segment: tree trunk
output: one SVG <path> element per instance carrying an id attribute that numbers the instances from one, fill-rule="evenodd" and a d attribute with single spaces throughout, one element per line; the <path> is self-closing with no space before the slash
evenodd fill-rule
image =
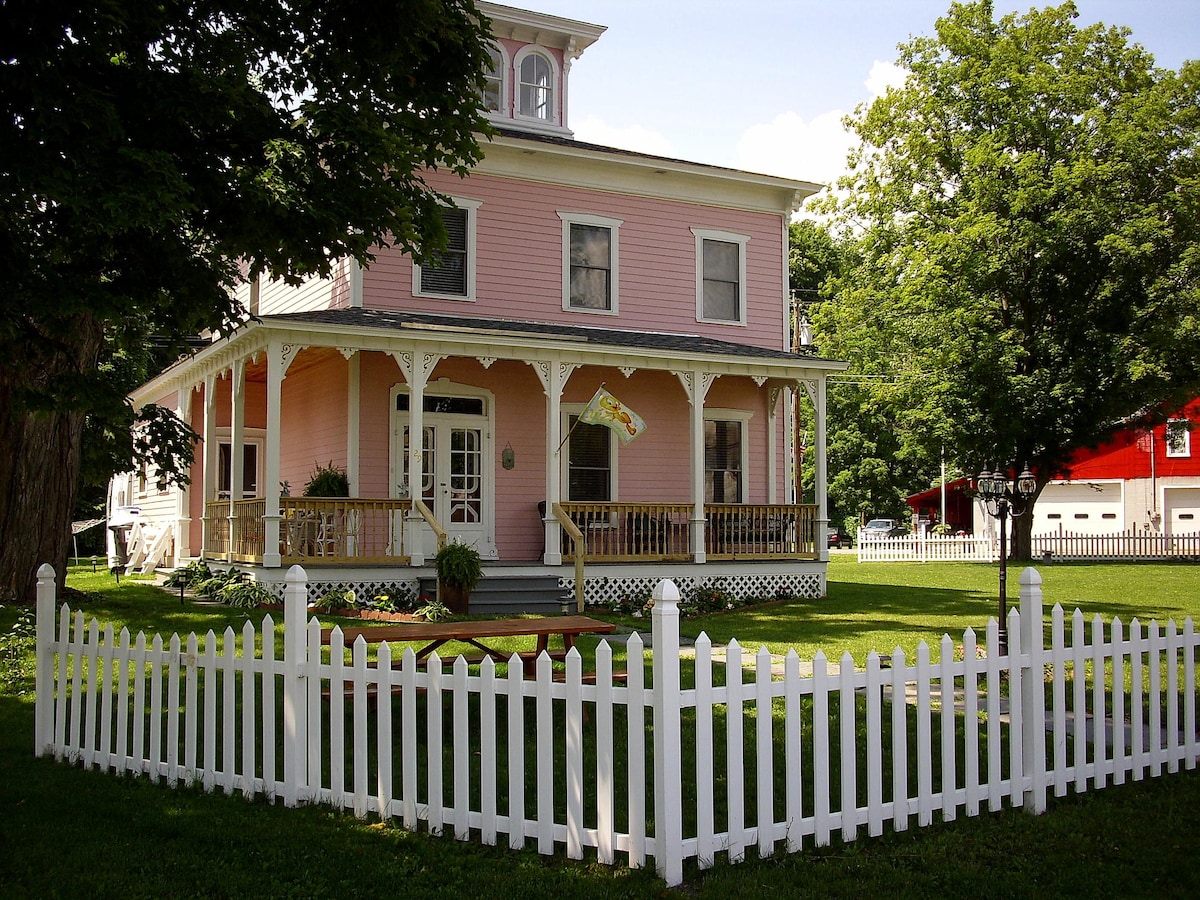
<path id="1" fill-rule="evenodd" d="M 1011 559 L 1018 561 L 1030 561 L 1032 557 L 1032 546 L 1033 510 L 1031 505 L 1029 509 L 1023 516 L 1011 518 L 1009 522 L 1011 528 L 1010 541 Z"/>
<path id="2" fill-rule="evenodd" d="M 60 591 L 64 585 L 71 537 L 71 520 L 81 461 L 81 442 L 85 413 L 82 409 L 32 413 L 23 402 L 23 393 L 30 385 L 43 390 L 60 375 L 94 371 L 104 334 L 97 322 L 80 320 L 69 336 L 59 336 L 51 353 L 32 347 L 0 369 L 0 475 L 0 601 L 34 602 L 37 570 L 44 562 L 54 566 Z"/>

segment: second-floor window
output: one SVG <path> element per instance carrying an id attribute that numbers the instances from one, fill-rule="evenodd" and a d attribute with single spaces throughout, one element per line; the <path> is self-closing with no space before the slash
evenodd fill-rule
<path id="1" fill-rule="evenodd" d="M 746 271 L 745 254 L 748 237 L 731 233 L 692 228 L 696 241 L 697 287 L 697 318 L 702 321 L 746 324 Z"/>
<path id="2" fill-rule="evenodd" d="M 618 284 L 618 229 L 622 221 L 605 217 L 567 213 L 558 213 L 563 220 L 564 260 L 564 309 L 571 310 L 613 313 L 617 312 Z"/>
<path id="3" fill-rule="evenodd" d="M 442 217 L 448 238 L 446 248 L 424 264 L 414 265 L 413 295 L 473 300 L 475 295 L 475 215 L 480 204 L 476 201 L 455 199 L 455 207 L 447 207 L 442 210 Z"/>
<path id="4" fill-rule="evenodd" d="M 527 55 L 521 60 L 519 70 L 519 109 L 520 115 L 549 122 L 553 120 L 553 69 L 549 60 L 539 53 L 534 52 Z"/>
<path id="5" fill-rule="evenodd" d="M 1166 455 L 1170 457 L 1190 457 L 1190 439 L 1189 422 L 1185 419 L 1168 421 L 1165 433 Z"/>
<path id="6" fill-rule="evenodd" d="M 485 77 L 485 83 L 483 95 L 483 106 L 485 111 L 504 113 L 505 109 L 504 74 L 505 70 L 505 59 L 503 53 L 498 47 L 493 46 L 488 49 L 489 59 L 489 67 Z"/>

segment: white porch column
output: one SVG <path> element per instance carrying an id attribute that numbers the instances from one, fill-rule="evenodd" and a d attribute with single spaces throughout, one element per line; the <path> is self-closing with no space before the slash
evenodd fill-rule
<path id="1" fill-rule="evenodd" d="M 577 366 L 560 360 L 532 362 L 533 367 L 542 385 L 546 399 L 546 424 L 547 448 L 545 478 L 544 554 L 543 560 L 546 565 L 560 565 L 562 561 L 562 548 L 561 526 L 552 514 L 553 505 L 561 500 L 562 455 L 560 445 L 563 439 L 561 423 L 561 395 L 567 381 Z"/>
<path id="2" fill-rule="evenodd" d="M 771 385 L 768 389 L 768 398 L 766 422 L 767 434 L 767 465 L 768 477 L 767 490 L 768 502 L 772 504 L 779 503 L 779 487 L 778 468 L 780 436 L 778 432 L 778 409 L 780 397 L 783 392 L 778 385 Z"/>
<path id="3" fill-rule="evenodd" d="M 689 372 L 674 372 L 685 390 L 690 406 L 690 456 L 693 511 L 691 521 L 691 543 L 694 563 L 706 563 L 705 516 L 704 448 L 705 444 L 703 411 L 705 397 L 717 376 L 713 373 L 705 373 L 696 370 Z"/>
<path id="4" fill-rule="evenodd" d="M 392 353 L 409 388 L 409 443 L 407 465 L 409 494 L 414 500 L 422 497 L 423 473 L 423 405 L 424 391 L 430 375 L 442 357 L 438 355 L 409 351 Z M 422 537 L 425 523 L 421 514 L 414 509 L 409 512 L 406 524 L 405 544 L 409 551 L 411 566 L 423 566 L 425 561 Z"/>
<path id="5" fill-rule="evenodd" d="M 359 475 L 360 467 L 360 414 L 361 390 L 361 355 L 357 350 L 341 349 L 342 354 L 348 359 L 347 426 L 347 475 L 351 497 L 360 497 Z M 356 270 L 362 271 L 356 266 Z"/>
<path id="6" fill-rule="evenodd" d="M 244 481 L 244 433 L 245 411 L 245 359 L 239 359 L 233 364 L 231 382 L 231 434 L 229 507 L 228 516 L 231 554 L 236 546 L 239 530 L 238 526 L 237 501 L 242 499 L 242 488 Z"/>
<path id="7" fill-rule="evenodd" d="M 176 492 L 175 541 L 174 539 L 175 555 L 174 566 L 181 567 L 184 559 L 191 557 L 190 536 L 190 502 L 191 490 L 189 485 L 181 485 Z M 193 387 L 189 386 L 180 386 L 177 396 L 176 414 L 180 420 L 190 425 Z"/>
<path id="8" fill-rule="evenodd" d="M 818 507 L 815 535 L 819 557 L 822 561 L 828 561 L 829 557 L 828 549 L 827 530 L 829 524 L 827 494 L 827 443 L 826 439 L 827 395 L 827 384 L 826 375 L 822 372 L 816 380 L 814 402 L 814 428 L 815 434 L 814 483 L 816 500 Z"/>
<path id="9" fill-rule="evenodd" d="M 216 424 L 215 375 L 207 375 L 204 381 L 204 420 L 202 437 L 204 445 L 202 473 L 202 514 L 204 551 L 209 552 L 210 529 L 216 521 L 210 517 L 211 511 L 210 503 L 215 499 L 217 490 L 217 461 L 218 445 L 215 434 Z"/>
<path id="10" fill-rule="evenodd" d="M 266 435 L 264 451 L 264 495 L 265 501 L 263 563 L 264 567 L 279 567 L 281 563 L 280 542 L 280 495 L 281 403 L 282 383 L 287 365 L 295 351 L 291 346 L 287 347 L 277 340 L 272 340 L 267 347 L 266 414 Z"/>

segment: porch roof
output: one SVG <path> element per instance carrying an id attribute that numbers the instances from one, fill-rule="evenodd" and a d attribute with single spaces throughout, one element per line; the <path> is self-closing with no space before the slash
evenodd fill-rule
<path id="1" fill-rule="evenodd" d="M 358 308 L 344 308 L 261 316 L 265 326 L 286 323 L 327 326 L 339 329 L 360 328 L 374 330 L 419 332 L 439 331 L 516 336 L 558 342 L 582 343 L 592 349 L 617 348 L 636 351 L 726 357 L 742 360 L 777 361 L 824 368 L 843 368 L 844 364 L 809 354 L 801 354 L 720 340 L 691 334 L 612 329 L 518 320 L 458 317 L 399 311 Z"/>

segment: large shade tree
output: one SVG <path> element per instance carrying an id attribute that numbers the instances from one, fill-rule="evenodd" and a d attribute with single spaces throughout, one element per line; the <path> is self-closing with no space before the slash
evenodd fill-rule
<path id="1" fill-rule="evenodd" d="M 858 245 L 857 264 L 841 277 L 836 302 L 823 303 L 815 318 L 823 352 L 853 361 L 855 371 L 879 376 L 869 394 L 869 408 L 885 411 L 910 454 L 936 460 L 942 446 L 964 470 L 1031 465 L 1040 490 L 1078 448 L 1097 445 L 1134 417 L 1170 412 L 1200 391 L 1200 64 L 1186 63 L 1178 72 L 1160 69 L 1124 28 L 1078 27 L 1073 4 L 995 19 L 990 1 L 953 5 L 930 37 L 919 37 L 898 48 L 908 81 L 847 119 L 861 139 L 839 210 L 842 224 Z M 1017 554 L 1028 556 L 1030 516 L 1017 521 Z"/>
<path id="2" fill-rule="evenodd" d="M 43 3 L 21 0 L 0 4 L 0 284 L 0 592 L 28 597 L 38 564 L 49 561 L 64 572 L 85 418 L 112 441 L 118 458 L 136 454 L 128 431 L 135 415 L 123 401 L 150 337 L 180 348 L 187 335 L 235 328 L 243 316 L 231 298 L 237 283 L 261 275 L 292 280 L 329 271 L 333 260 L 350 256 L 369 265 L 372 247 L 385 244 L 426 251 L 444 240 L 435 195 L 422 180 L 422 172 L 440 168 L 464 174 L 479 157 L 478 134 L 487 130 L 478 105 L 487 58 L 485 26 L 471 0 L 411 0 L 382 4 L 350 0 L 96 0 Z M 187 451 L 178 427 L 153 409 L 144 416 L 164 434 L 159 462 L 169 470 L 173 451 Z"/>

